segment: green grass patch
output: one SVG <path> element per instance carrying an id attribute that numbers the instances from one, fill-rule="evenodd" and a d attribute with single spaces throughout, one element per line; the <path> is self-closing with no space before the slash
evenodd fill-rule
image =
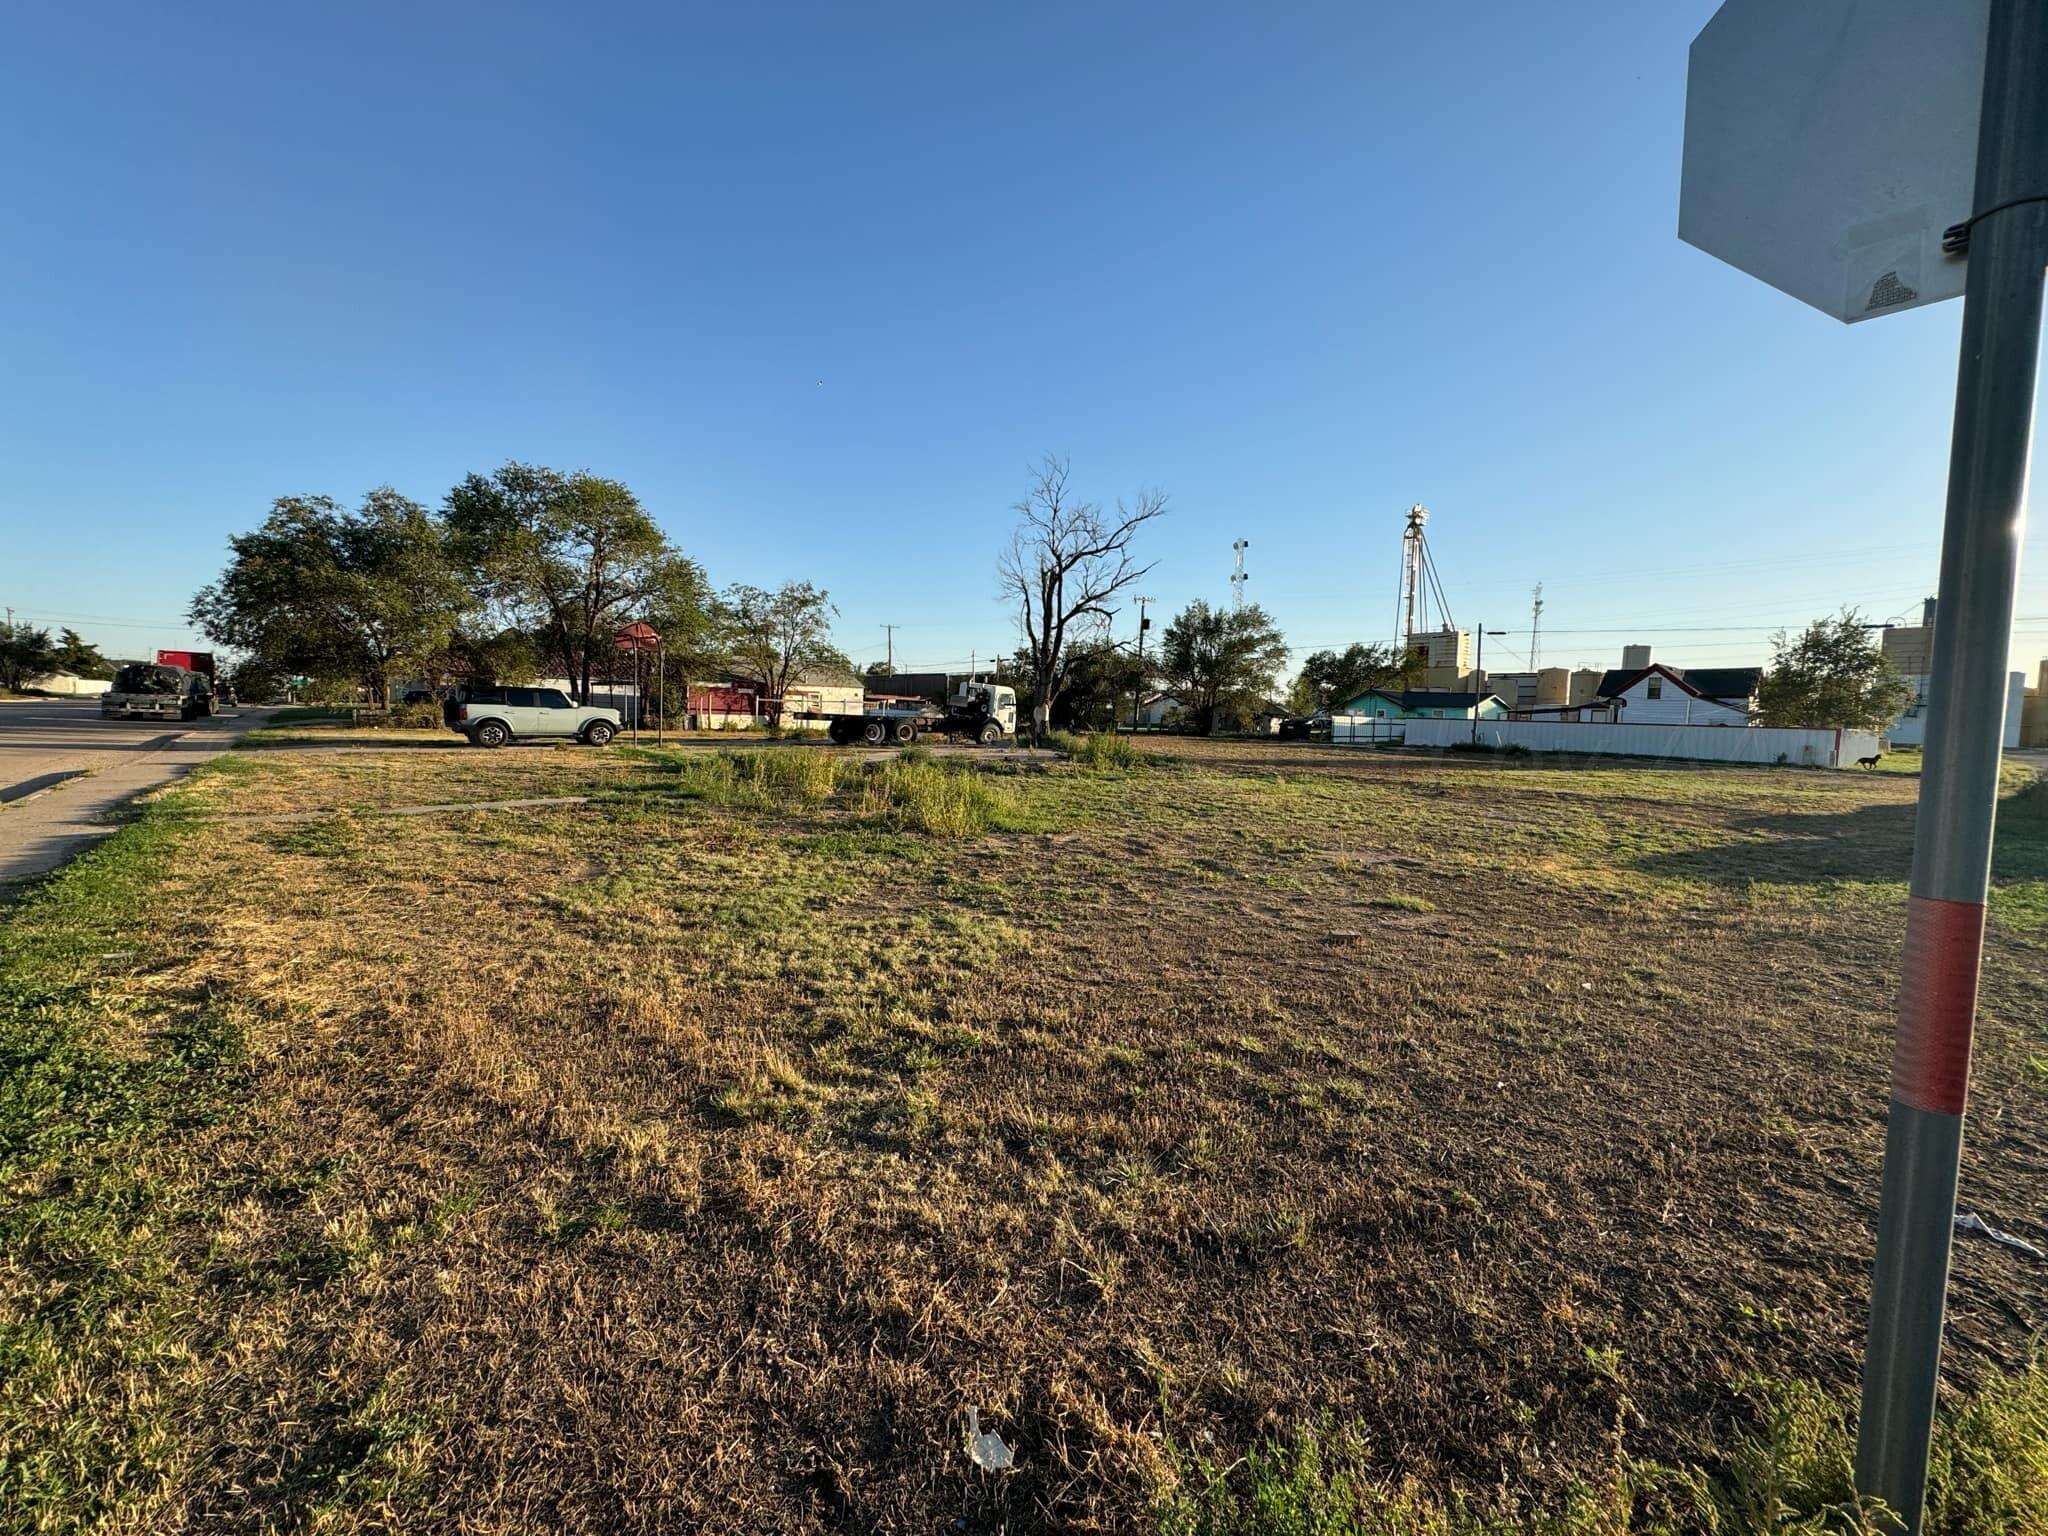
<path id="1" fill-rule="evenodd" d="M 1370 897 L 1366 904 L 1372 907 L 1426 913 L 1437 910 L 1434 904 L 1425 898 L 1405 893 L 1391 893 Z"/>
<path id="2" fill-rule="evenodd" d="M 1575 1487 L 1539 1511 L 1496 1509 L 1480 1494 L 1439 1494 L 1373 1477 L 1364 1427 L 1301 1429 L 1289 1437 L 1261 1442 L 1233 1462 L 1177 1450 L 1156 1510 L 1161 1536 L 1673 1536 L 1701 1530 L 1724 1536 L 1880 1536 L 1893 1528 L 1881 1508 L 1859 1501 L 1854 1485 L 1854 1434 L 1846 1404 L 1808 1383 L 1752 1382 L 1740 1387 L 1751 1417 L 1713 1464 L 1670 1468 L 1619 1455 L 1603 1485 Z M 1992 1374 L 1980 1395 L 1940 1417 L 1931 1458 L 1923 1536 L 1996 1536 L 2048 1530 L 2048 1373 L 2038 1359 L 2014 1375 Z"/>
<path id="3" fill-rule="evenodd" d="M 1992 888 L 1988 899 L 1992 916 L 2011 931 L 2048 935 L 2048 779 L 2034 778 L 2000 802 L 1995 833 Z"/>
<path id="4" fill-rule="evenodd" d="M 0 1509 L 23 1531 L 86 1529 L 163 1485 L 179 1449 L 167 1422 L 161 1366 L 176 1356 L 182 1294 L 173 1277 L 169 1235 L 185 1216 L 189 1195 L 162 1166 L 156 1148 L 180 1130 L 219 1113 L 235 1091 L 243 1037 L 235 1016 L 200 999 L 163 1022 L 139 1019 L 98 978 L 162 918 L 151 904 L 178 837 L 174 820 L 146 816 L 85 855 L 24 899 L 0 931 L 0 1251 L 8 1256 L 0 1271 Z"/>

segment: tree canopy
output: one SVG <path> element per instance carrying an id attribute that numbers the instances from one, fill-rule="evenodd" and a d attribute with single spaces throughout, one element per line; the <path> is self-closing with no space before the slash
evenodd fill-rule
<path id="1" fill-rule="evenodd" d="M 1855 610 L 1845 610 L 1835 617 L 1816 620 L 1796 638 L 1781 632 L 1774 639 L 1775 656 L 1758 689 L 1759 715 L 1764 726 L 1886 731 L 1913 700 L 1913 688 L 1899 675 Z"/>
<path id="2" fill-rule="evenodd" d="M 1422 671 L 1424 653 L 1397 644 L 1353 643 L 1341 652 L 1326 650 L 1315 652 L 1306 659 L 1290 693 L 1290 704 L 1297 714 L 1309 714 L 1324 706 L 1334 710 L 1371 689 L 1406 687 Z"/>
<path id="3" fill-rule="evenodd" d="M 105 680 L 112 678 L 115 668 L 97 647 L 87 642 L 73 629 L 63 627 L 56 642 L 52 670 L 67 673 L 81 678 Z"/>
<path id="4" fill-rule="evenodd" d="M 593 676 L 602 675 L 610 660 L 613 634 L 626 623 L 645 618 L 674 643 L 686 643 L 709 630 L 709 588 L 701 568 L 674 547 L 625 484 L 587 473 L 569 473 L 513 462 L 489 476 L 471 474 L 448 493 L 445 515 L 455 550 L 476 593 L 502 628 L 521 629 L 536 636 L 549 663 L 561 665 L 581 701 L 589 701 Z"/>
<path id="5" fill-rule="evenodd" d="M 1198 599 L 1182 610 L 1165 629 L 1160 646 L 1159 673 L 1166 688 L 1180 701 L 1194 730 L 1205 734 L 1215 729 L 1221 716 L 1245 717 L 1264 699 L 1287 660 L 1286 642 L 1271 618 L 1256 604 L 1239 609 L 1214 608 Z"/>
<path id="6" fill-rule="evenodd" d="M 190 620 L 215 642 L 259 657 L 288 672 L 359 681 L 382 701 L 396 672 L 430 667 L 445 652 L 468 595 L 450 564 L 441 526 L 419 505 L 386 486 L 371 492 L 353 513 L 325 496 L 279 498 L 261 528 L 230 539 L 231 559 L 221 578 L 193 597 Z"/>
<path id="7" fill-rule="evenodd" d="M 25 622 L 15 623 L 0 622 L 0 688 L 19 692 L 34 681 L 56 670 L 57 649 L 46 628 L 37 628 Z"/>
<path id="8" fill-rule="evenodd" d="M 1055 729 L 1109 729 L 1131 712 L 1155 671 L 1150 656 L 1141 664 L 1132 647 L 1115 641 L 1103 632 L 1069 638 L 1065 681 L 1047 715 L 1048 724 Z M 1037 682 L 1030 653 L 1021 649 L 1008 658 L 1005 678 L 1016 685 L 1020 705 L 1037 699 Z"/>
<path id="9" fill-rule="evenodd" d="M 828 670 L 851 678 L 856 674 L 850 660 L 830 643 L 830 623 L 836 613 L 827 591 L 807 582 L 791 581 L 772 591 L 740 583 L 727 588 L 718 605 L 722 645 L 729 665 L 761 684 L 769 697 L 778 699 L 789 685 L 813 671 Z"/>

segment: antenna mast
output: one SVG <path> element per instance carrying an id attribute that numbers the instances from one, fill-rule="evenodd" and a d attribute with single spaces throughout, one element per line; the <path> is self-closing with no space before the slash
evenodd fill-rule
<path id="1" fill-rule="evenodd" d="M 1533 592 L 1531 637 L 1528 666 L 1532 673 L 1540 670 L 1540 626 L 1544 605 L 1542 583 L 1538 582 Z"/>
<path id="2" fill-rule="evenodd" d="M 1244 569 L 1245 551 L 1249 546 L 1249 540 L 1239 538 L 1232 545 L 1235 556 L 1234 571 L 1231 580 L 1233 595 L 1232 603 L 1233 611 L 1241 609 L 1244 583 L 1248 580 L 1248 575 Z"/>

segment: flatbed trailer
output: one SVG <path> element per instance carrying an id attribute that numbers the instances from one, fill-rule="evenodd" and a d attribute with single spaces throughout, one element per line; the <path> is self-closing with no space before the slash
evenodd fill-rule
<path id="1" fill-rule="evenodd" d="M 1015 690 L 1004 685 L 968 680 L 946 692 L 941 701 L 919 694 L 862 694 L 858 700 L 820 701 L 823 707 L 805 713 L 804 718 L 825 721 L 828 738 L 839 745 L 908 746 L 927 736 L 965 739 L 992 746 L 1014 735 L 1016 722 Z"/>

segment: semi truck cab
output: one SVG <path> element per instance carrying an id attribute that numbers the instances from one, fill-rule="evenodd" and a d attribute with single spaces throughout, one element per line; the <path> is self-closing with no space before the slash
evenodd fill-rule
<path id="1" fill-rule="evenodd" d="M 977 709 L 999 723 L 1005 735 L 1014 735 L 1016 728 L 1016 697 L 1013 689 L 1006 686 L 982 682 L 969 682 L 962 685 L 954 697 L 955 708 L 964 712 Z"/>

